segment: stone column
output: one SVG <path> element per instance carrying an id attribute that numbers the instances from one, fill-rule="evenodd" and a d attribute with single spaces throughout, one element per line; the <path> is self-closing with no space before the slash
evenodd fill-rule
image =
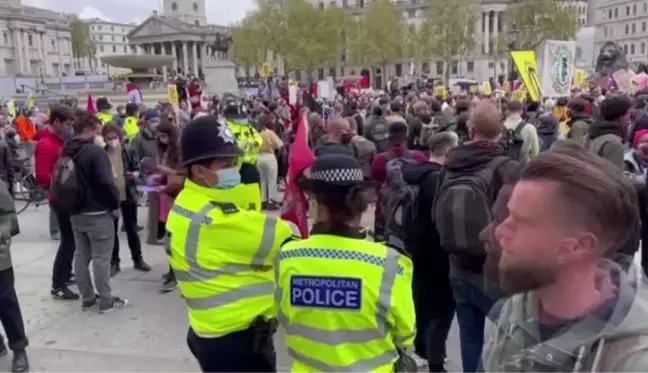
<path id="1" fill-rule="evenodd" d="M 490 47 L 489 42 L 491 37 L 490 20 L 490 12 L 486 12 L 485 15 L 484 19 L 485 25 L 485 31 L 483 41 L 484 39 L 484 50 L 486 54 L 490 54 Z"/>
<path id="2" fill-rule="evenodd" d="M 50 69 L 51 67 L 48 61 L 47 55 L 48 55 L 46 47 L 44 40 L 44 33 L 40 33 L 38 37 L 39 37 L 41 49 L 42 57 L 42 61 L 43 71 L 45 75 L 51 75 Z"/>
<path id="3" fill-rule="evenodd" d="M 11 31 L 13 39 L 14 53 L 14 65 L 16 74 L 21 74 L 23 67 L 21 47 L 21 43 L 19 35 L 20 34 L 20 30 L 16 28 L 12 28 Z"/>
<path id="4" fill-rule="evenodd" d="M 57 47 L 59 66 L 59 76 L 63 76 L 64 69 L 64 65 L 62 49 L 62 44 L 64 40 L 64 39 L 58 36 L 57 37 Z"/>
<path id="5" fill-rule="evenodd" d="M 188 74 L 189 70 L 188 49 L 188 44 L 185 40 L 185 42 L 182 42 L 183 66 L 183 74 L 186 76 Z"/>
<path id="6" fill-rule="evenodd" d="M 480 13 L 480 17 L 478 17 L 477 22 L 477 31 L 476 33 L 477 45 L 482 45 L 482 46 L 479 50 L 480 54 L 484 52 L 483 47 L 483 33 L 484 35 L 483 28 L 483 13 Z M 481 43 L 480 41 L 481 38 Z"/>
<path id="7" fill-rule="evenodd" d="M 199 73 L 198 56 L 198 47 L 197 42 L 193 42 L 192 47 L 193 67 L 193 74 L 198 77 Z"/>
<path id="8" fill-rule="evenodd" d="M 178 66 L 178 58 L 177 49 L 175 41 L 172 41 L 171 44 L 171 51 L 173 58 L 173 68 L 174 74 L 177 74 Z"/>
<path id="9" fill-rule="evenodd" d="M 69 39 L 68 40 L 68 47 L 70 58 L 70 75 L 73 76 L 74 76 L 76 71 L 76 67 L 74 63 L 74 53 L 72 47 L 72 42 L 71 38 Z"/>
<path id="10" fill-rule="evenodd" d="M 499 35 L 499 31 L 498 33 L 499 28 L 499 24 L 500 12 L 496 12 L 494 13 L 493 30 L 493 40 L 496 40 Z"/>
<path id="11" fill-rule="evenodd" d="M 42 40 L 42 34 L 38 31 L 35 35 L 35 39 L 38 50 L 38 54 L 40 62 L 39 68 L 42 70 L 38 72 L 44 75 L 46 74 L 46 62 L 44 54 L 44 46 Z"/>
<path id="12" fill-rule="evenodd" d="M 209 48 L 207 43 L 203 43 L 202 45 L 201 52 L 201 67 L 203 68 L 203 72 L 204 72 L 204 68 L 210 58 L 210 55 L 208 51 Z"/>
<path id="13" fill-rule="evenodd" d="M 24 65 L 24 70 L 26 75 L 30 76 L 32 75 L 31 66 L 30 50 L 28 38 L 29 31 L 27 29 L 23 29 L 21 34 L 22 38 L 23 49 L 24 61 L 23 59 Z"/>

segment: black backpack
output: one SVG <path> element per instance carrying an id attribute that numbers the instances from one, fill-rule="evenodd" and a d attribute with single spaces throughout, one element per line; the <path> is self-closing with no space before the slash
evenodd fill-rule
<path id="1" fill-rule="evenodd" d="M 441 246 L 450 253 L 479 256 L 484 255 L 483 244 L 479 234 L 491 223 L 493 218 L 491 209 L 496 197 L 497 191 L 493 189 L 497 170 L 501 165 L 511 160 L 506 156 L 500 156 L 491 161 L 485 168 L 475 173 L 463 173 L 451 172 L 444 168 L 440 173 L 433 205 L 433 219 L 439 234 Z"/>
<path id="2" fill-rule="evenodd" d="M 408 250 L 408 244 L 412 230 L 411 224 L 418 214 L 417 203 L 419 189 L 419 185 L 408 184 L 403 177 L 403 167 L 406 165 L 419 163 L 412 158 L 412 152 L 408 151 L 400 158 L 393 158 L 388 152 L 388 161 L 386 167 L 386 181 L 381 189 L 381 194 L 383 205 L 383 215 L 385 223 L 385 233 L 384 240 L 389 246 L 393 247 L 402 253 L 409 255 Z"/>
<path id="3" fill-rule="evenodd" d="M 55 165 L 53 170 L 50 190 L 57 204 L 67 212 L 72 213 L 79 210 L 82 206 L 85 194 L 78 173 L 76 161 L 81 153 L 84 151 L 85 146 L 72 156 L 60 156 Z"/>
<path id="4" fill-rule="evenodd" d="M 514 129 L 510 129 L 504 128 L 504 132 L 502 137 L 500 141 L 506 151 L 508 157 L 517 161 L 522 162 L 524 161 L 524 156 L 522 152 L 522 148 L 524 143 L 521 133 L 523 129 L 527 124 L 523 120 Z"/>
<path id="5" fill-rule="evenodd" d="M 364 135 L 368 140 L 372 141 L 375 145 L 378 153 L 386 152 L 389 147 L 389 125 L 384 117 L 374 117 L 368 129 L 368 133 Z"/>

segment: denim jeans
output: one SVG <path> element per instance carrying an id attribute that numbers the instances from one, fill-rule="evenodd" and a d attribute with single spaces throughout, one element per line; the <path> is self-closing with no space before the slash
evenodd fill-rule
<path id="1" fill-rule="evenodd" d="M 460 331 L 460 343 L 463 372 L 476 372 L 480 364 L 482 349 L 484 342 L 484 330 L 486 317 L 500 294 L 494 285 L 488 284 L 485 280 L 483 275 L 464 271 L 451 265 L 450 280 L 455 300 L 456 313 Z"/>

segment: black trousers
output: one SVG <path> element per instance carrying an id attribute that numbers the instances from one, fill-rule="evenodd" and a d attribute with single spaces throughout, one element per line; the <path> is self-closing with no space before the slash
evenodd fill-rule
<path id="1" fill-rule="evenodd" d="M 127 240 L 133 262 L 139 262 L 142 258 L 141 241 L 137 231 L 137 203 L 132 201 L 127 200 L 121 202 L 120 205 L 121 214 L 124 221 L 123 225 L 124 225 L 127 237 Z M 119 255 L 120 247 L 120 243 L 118 238 L 119 230 L 119 218 L 114 218 L 114 223 L 115 237 L 113 250 L 111 264 L 120 264 L 120 259 Z"/>
<path id="2" fill-rule="evenodd" d="M 55 214 L 59 224 L 60 236 L 59 246 L 54 260 L 52 276 L 52 289 L 59 289 L 64 287 L 69 280 L 72 273 L 72 266 L 75 250 L 75 245 L 74 236 L 70 219 L 70 215 L 61 208 L 56 202 L 50 203 L 50 207 Z"/>
<path id="3" fill-rule="evenodd" d="M 443 366 L 446 355 L 446 342 L 451 326 L 455 311 L 455 302 L 449 279 L 449 264 L 447 256 L 433 260 L 414 257 L 413 293 L 416 316 L 417 335 L 414 342 L 415 352 L 421 357 L 427 360 L 431 371 Z"/>
<path id="4" fill-rule="evenodd" d="M 276 355 L 270 360 L 263 354 L 252 353 L 254 336 L 252 329 L 235 332 L 218 338 L 204 338 L 200 337 L 189 327 L 187 338 L 188 347 L 197 360 L 203 372 L 276 372 Z"/>
<path id="5" fill-rule="evenodd" d="M 24 350 L 28 345 L 28 340 L 26 336 L 23 320 L 15 288 L 15 281 L 13 269 L 11 266 L 10 268 L 0 271 L 0 320 L 7 336 L 9 348 L 14 351 L 19 350 Z M 2 341 L 2 336 L 0 336 L 0 341 Z"/>

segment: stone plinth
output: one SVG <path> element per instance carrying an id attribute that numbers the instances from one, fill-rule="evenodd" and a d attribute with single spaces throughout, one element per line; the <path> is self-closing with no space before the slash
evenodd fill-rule
<path id="1" fill-rule="evenodd" d="M 205 77 L 206 91 L 211 95 L 217 95 L 221 96 L 225 93 L 240 94 L 235 72 L 235 66 L 231 61 L 221 60 L 214 60 L 209 62 L 203 66 L 203 72 Z"/>

